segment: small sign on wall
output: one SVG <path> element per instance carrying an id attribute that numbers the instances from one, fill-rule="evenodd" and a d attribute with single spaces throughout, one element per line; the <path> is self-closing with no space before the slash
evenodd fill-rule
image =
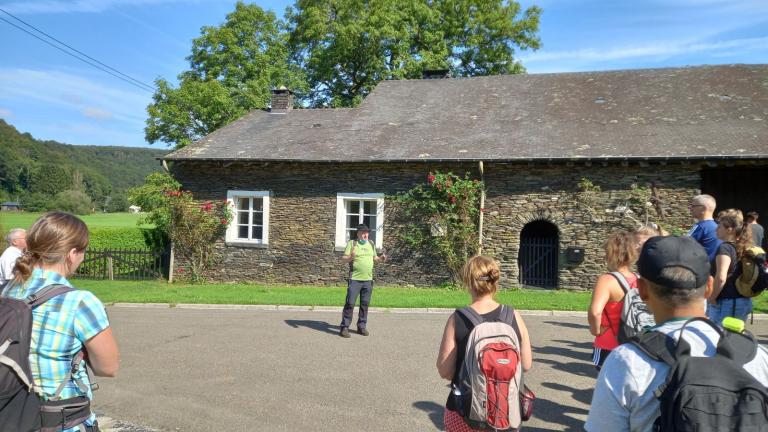
<path id="1" fill-rule="evenodd" d="M 582 263 L 584 259 L 584 254 L 585 248 L 581 246 L 568 246 L 565 252 L 566 262 L 573 265 Z"/>

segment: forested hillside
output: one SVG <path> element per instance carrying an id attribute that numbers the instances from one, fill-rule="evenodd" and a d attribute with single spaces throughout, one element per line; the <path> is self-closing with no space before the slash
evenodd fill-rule
<path id="1" fill-rule="evenodd" d="M 128 205 L 124 193 L 129 188 L 143 183 L 143 179 L 151 172 L 161 170 L 160 163 L 156 158 L 165 154 L 169 150 L 105 146 L 80 146 L 63 144 L 55 141 L 43 141 L 34 139 L 30 134 L 18 132 L 13 126 L 0 119 L 0 201 L 20 201 L 25 210 L 40 211 L 55 207 L 56 199 L 69 201 L 80 197 L 87 203 L 86 198 L 96 211 L 125 211 Z"/>

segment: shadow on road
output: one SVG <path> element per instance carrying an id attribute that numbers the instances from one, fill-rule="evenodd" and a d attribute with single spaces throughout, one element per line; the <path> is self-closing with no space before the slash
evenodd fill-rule
<path id="1" fill-rule="evenodd" d="M 333 325 L 323 321 L 307 320 L 285 320 L 285 323 L 294 328 L 303 327 L 322 332 L 334 335 L 338 333 L 339 329 L 339 325 Z"/>
<path id="2" fill-rule="evenodd" d="M 552 325 L 564 327 L 576 329 L 583 329 L 588 330 L 589 326 L 585 324 L 579 324 L 566 322 L 552 321 L 546 321 L 543 323 L 548 324 L 552 324 Z"/>
<path id="3" fill-rule="evenodd" d="M 557 391 L 570 393 L 573 399 L 589 406 L 591 404 L 593 389 L 575 389 L 566 385 L 558 383 L 553 383 L 545 382 L 540 385 Z"/>
<path id="4" fill-rule="evenodd" d="M 416 408 L 425 412 L 428 414 L 429 418 L 438 430 L 443 430 L 444 426 L 443 418 L 444 410 L 444 406 L 443 406 L 431 401 L 419 401 L 413 403 L 414 408 Z"/>
<path id="5" fill-rule="evenodd" d="M 535 362 L 553 365 L 556 369 L 580 376 L 597 377 L 597 371 L 591 363 L 591 356 L 592 342 L 578 342 L 562 340 L 554 340 L 555 343 L 568 345 L 566 346 L 556 346 L 532 347 L 535 357 Z M 558 361 L 562 358 L 575 361 L 570 362 L 562 361 Z M 557 356 L 558 360 L 550 358 L 546 358 L 546 356 Z"/>
<path id="6" fill-rule="evenodd" d="M 534 403 L 534 410 L 533 417 L 549 423 L 554 423 L 560 425 L 554 430 L 561 431 L 583 431 L 583 426 L 584 422 L 567 414 L 585 415 L 588 414 L 588 410 L 560 404 L 549 400 L 537 399 Z M 552 429 L 549 429 L 523 426 L 523 430 L 527 432 L 536 431 L 548 431 Z"/>

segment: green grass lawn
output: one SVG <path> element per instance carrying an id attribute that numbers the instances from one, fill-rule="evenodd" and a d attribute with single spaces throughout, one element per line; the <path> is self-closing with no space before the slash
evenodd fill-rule
<path id="1" fill-rule="evenodd" d="M 93 213 L 95 214 L 79 216 L 90 228 L 103 227 L 136 227 L 139 219 L 144 214 L 118 213 Z M 43 213 L 33 212 L 0 212 L 0 224 L 5 230 L 17 227 L 29 229 L 36 219 Z"/>
<path id="2" fill-rule="evenodd" d="M 169 284 L 163 281 L 99 281 L 79 279 L 73 282 L 80 288 L 91 291 L 106 303 L 126 302 L 137 303 L 171 303 L 214 304 L 332 306 L 343 306 L 346 288 L 342 286 L 301 286 L 238 284 L 203 284 L 199 285 Z M 388 286 L 381 286 L 374 289 L 372 306 L 391 308 L 455 308 L 467 305 L 470 296 L 463 290 L 432 288 L 408 288 Z M 535 290 L 504 290 L 497 295 L 497 300 L 520 309 L 535 310 L 586 311 L 592 295 L 586 292 Z M 768 313 L 768 294 L 754 300 L 755 312 Z"/>
<path id="3" fill-rule="evenodd" d="M 125 302 L 148 303 L 246 304 L 264 304 L 318 306 L 343 306 L 346 287 L 340 286 L 305 286 L 225 284 L 207 284 L 199 285 L 171 284 L 161 281 L 110 281 L 76 280 L 75 284 L 80 288 L 90 290 L 106 303 Z M 469 296 L 465 291 L 435 288 L 382 287 L 375 287 L 373 305 L 378 307 L 403 308 L 422 308 L 426 307 L 445 308 L 459 307 L 467 304 Z M 540 291 L 536 290 L 514 291 L 499 292 L 498 299 L 521 309 L 566 310 L 586 310 L 591 296 L 587 293 L 560 291 Z"/>

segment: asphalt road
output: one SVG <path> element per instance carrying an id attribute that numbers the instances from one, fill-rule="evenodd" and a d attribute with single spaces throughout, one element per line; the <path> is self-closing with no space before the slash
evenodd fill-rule
<path id="1" fill-rule="evenodd" d="M 429 431 L 442 430 L 442 414 L 448 388 L 433 366 L 447 313 L 369 313 L 369 338 L 354 334 L 350 340 L 336 336 L 340 312 L 191 309 L 147 307 L 109 307 L 109 314 L 121 351 L 122 362 L 118 379 L 100 378 L 94 406 L 98 414 L 164 431 Z M 534 367 L 525 380 L 537 395 L 533 419 L 525 424 L 525 431 L 580 431 L 587 414 L 596 373 L 590 363 L 591 341 L 583 316 L 524 316 L 534 345 Z M 764 343 L 768 342 L 768 321 L 756 321 L 752 329 Z"/>

